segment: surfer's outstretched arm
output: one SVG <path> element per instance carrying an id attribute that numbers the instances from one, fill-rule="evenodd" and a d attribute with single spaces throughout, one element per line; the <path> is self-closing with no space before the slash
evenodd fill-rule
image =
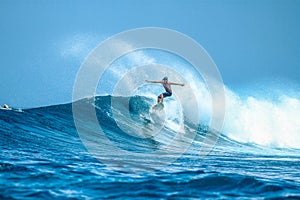
<path id="1" fill-rule="evenodd" d="M 185 84 L 184 83 L 180 83 L 168 82 L 170 85 L 175 85 L 184 86 Z"/>
<path id="2" fill-rule="evenodd" d="M 163 81 L 161 80 L 145 80 L 146 82 L 151 83 L 163 83 Z"/>

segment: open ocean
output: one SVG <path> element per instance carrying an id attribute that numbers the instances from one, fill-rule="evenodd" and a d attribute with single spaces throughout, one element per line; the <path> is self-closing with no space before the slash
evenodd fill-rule
<path id="1" fill-rule="evenodd" d="M 93 106 L 105 137 L 98 137 L 96 142 L 100 147 L 97 157 L 89 152 L 82 142 L 78 134 L 77 129 L 98 134 L 95 128 L 98 124 L 93 124 L 89 120 L 83 121 L 75 126 L 72 111 L 72 103 L 20 110 L 0 110 L 0 199 L 109 199 L 116 198 L 123 199 L 136 198 L 140 199 L 151 198 L 165 199 L 200 198 L 206 199 L 225 198 L 231 199 L 236 198 L 283 198 L 300 199 L 300 149 L 292 147 L 281 147 L 274 145 L 260 145 L 253 142 L 243 142 L 233 139 L 225 134 L 221 134 L 217 143 L 209 154 L 203 157 L 198 154 L 203 140 L 207 134 L 212 134 L 205 125 L 195 126 L 185 120 L 185 129 L 196 134 L 190 146 L 180 155 L 173 153 L 156 155 L 155 158 L 146 156 L 161 149 L 172 140 L 175 132 L 172 128 L 178 119 L 168 119 L 167 124 L 163 126 L 159 134 L 153 137 L 138 137 L 124 133 L 118 126 L 115 117 L 125 127 L 134 133 L 137 127 L 144 127 L 147 133 L 159 126 L 152 122 L 151 107 L 156 100 L 145 97 L 137 96 L 128 99 L 121 97 L 114 97 L 115 107 L 111 107 L 112 96 L 99 96 L 94 99 L 82 99 L 78 103 L 89 106 Z M 106 139 L 124 151 L 135 153 L 124 156 L 110 150 Z M 124 101 L 129 101 L 130 118 L 122 115 L 125 108 Z M 164 108 L 168 113 L 168 101 Z M 174 145 L 175 149 L 181 147 Z M 181 139 L 186 139 L 184 134 Z"/>

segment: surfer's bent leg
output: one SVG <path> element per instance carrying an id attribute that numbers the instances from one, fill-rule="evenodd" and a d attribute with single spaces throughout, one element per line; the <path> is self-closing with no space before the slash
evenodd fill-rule
<path id="1" fill-rule="evenodd" d="M 158 96 L 157 103 L 163 102 L 164 96 L 165 95 L 161 94 Z"/>

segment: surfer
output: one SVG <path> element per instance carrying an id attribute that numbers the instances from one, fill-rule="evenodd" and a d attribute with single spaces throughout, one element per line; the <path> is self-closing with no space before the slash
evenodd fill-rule
<path id="1" fill-rule="evenodd" d="M 0 105 L 0 109 L 7 110 L 11 110 L 13 109 L 6 104 L 4 104 L 2 108 Z"/>
<path id="2" fill-rule="evenodd" d="M 152 80 L 145 80 L 146 82 L 151 83 L 158 83 L 162 84 L 166 92 L 163 93 L 159 95 L 157 99 L 157 103 L 162 103 L 165 97 L 169 97 L 172 96 L 172 90 L 171 85 L 177 85 L 182 86 L 186 85 L 182 83 L 178 83 L 170 82 L 168 81 L 168 77 L 165 77 L 161 80 L 156 80 L 158 81 Z"/>

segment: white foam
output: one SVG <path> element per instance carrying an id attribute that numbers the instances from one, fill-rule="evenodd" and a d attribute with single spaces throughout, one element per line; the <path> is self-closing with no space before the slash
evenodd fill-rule
<path id="1" fill-rule="evenodd" d="M 226 113 L 222 132 L 230 138 L 240 142 L 249 143 L 253 143 L 266 146 L 278 148 L 300 148 L 300 99 L 287 95 L 282 89 L 280 94 L 278 88 L 268 89 L 271 91 L 276 90 L 276 94 L 269 94 L 273 97 L 269 99 L 266 98 L 266 93 L 262 94 L 257 91 L 260 95 L 259 97 L 249 96 L 251 95 L 242 98 L 239 94 L 229 89 L 225 85 L 226 107 Z M 204 83 L 197 79 L 189 78 L 191 87 L 195 92 L 199 107 L 200 115 L 200 123 L 210 124 L 209 123 L 212 113 L 212 102 L 210 94 Z M 274 98 L 275 95 L 279 96 L 275 101 Z M 187 72 L 186 77 L 190 76 Z"/>
<path id="2" fill-rule="evenodd" d="M 224 128 L 224 133 L 230 137 L 241 142 L 245 142 L 254 143 L 266 146 L 288 148 L 300 148 L 300 100 L 282 94 L 276 102 L 260 98 L 250 96 L 244 99 L 242 99 L 236 94 L 229 90 L 226 90 L 226 102 L 227 104 Z"/>
<path id="3" fill-rule="evenodd" d="M 300 99 L 288 95 L 283 92 L 279 93 L 279 89 L 272 89 L 276 90 L 276 94 L 271 94 L 272 99 L 267 99 L 266 96 L 255 97 L 250 95 L 242 98 L 239 94 L 229 89 L 225 85 L 226 107 L 226 113 L 222 132 L 230 138 L 240 142 L 249 143 L 253 143 L 266 146 L 278 148 L 300 148 Z M 191 87 L 195 92 L 199 107 L 200 115 L 200 123 L 210 124 L 209 123 L 212 113 L 212 102 L 210 94 L 204 83 L 197 79 L 189 78 Z M 274 95 L 279 97 L 274 101 Z M 186 77 L 190 76 L 187 72 Z"/>

